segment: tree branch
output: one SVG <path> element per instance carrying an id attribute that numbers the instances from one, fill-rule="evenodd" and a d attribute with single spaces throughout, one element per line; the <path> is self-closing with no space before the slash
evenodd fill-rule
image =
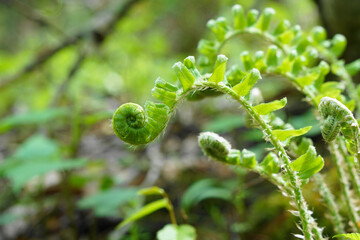
<path id="1" fill-rule="evenodd" d="M 0 90 L 15 82 L 19 79 L 24 75 L 31 72 L 43 64 L 49 59 L 62 49 L 66 47 L 74 44 L 80 40 L 92 37 L 96 39 L 98 44 L 100 45 L 106 37 L 108 35 L 112 32 L 116 23 L 126 15 L 133 5 L 142 0 L 129 0 L 121 6 L 119 10 L 110 20 L 105 23 L 101 25 L 86 31 L 80 32 L 71 37 L 67 38 L 60 44 L 35 57 L 33 60 L 15 74 L 10 76 L 0 78 Z"/>

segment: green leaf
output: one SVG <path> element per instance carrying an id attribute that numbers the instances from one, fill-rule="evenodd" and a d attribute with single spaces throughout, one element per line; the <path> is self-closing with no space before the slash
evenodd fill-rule
<path id="1" fill-rule="evenodd" d="M 218 55 L 217 58 L 215 65 L 215 68 L 213 73 L 209 79 L 208 81 L 211 82 L 218 83 L 224 80 L 225 73 L 226 69 L 226 64 L 228 59 L 226 56 L 222 55 Z"/>
<path id="2" fill-rule="evenodd" d="M 283 141 L 284 141 L 292 137 L 294 137 L 306 134 L 312 127 L 310 126 L 295 130 L 273 130 L 272 133 L 278 140 Z"/>
<path id="3" fill-rule="evenodd" d="M 82 198 L 78 203 L 79 208 L 84 209 L 88 208 L 93 209 L 96 216 L 103 217 L 119 217 L 119 207 L 126 203 L 127 203 L 135 199 L 137 195 L 137 188 L 116 188 L 114 189 L 110 189 L 96 193 L 96 194 Z"/>
<path id="4" fill-rule="evenodd" d="M 183 195 L 181 203 L 181 207 L 186 211 L 187 211 L 193 206 L 204 200 L 212 198 L 220 199 L 225 200 L 230 200 L 232 196 L 232 190 L 230 189 L 219 186 L 216 186 L 217 182 L 213 179 L 204 179 L 199 181 L 198 181 L 191 185 Z"/>
<path id="5" fill-rule="evenodd" d="M 86 164 L 86 159 L 74 159 L 60 160 L 50 161 L 47 159 L 41 159 L 39 160 L 25 161 L 10 168 L 4 171 L 4 175 L 12 181 L 13 185 L 15 191 L 19 191 L 29 180 L 36 176 L 42 175 L 51 171 L 67 170 L 71 169 L 80 168 Z"/>
<path id="6" fill-rule="evenodd" d="M 338 234 L 334 236 L 333 237 L 333 238 L 344 237 L 345 237 L 351 240 L 360 240 L 360 234 L 358 233 L 350 233 L 348 234 Z"/>
<path id="7" fill-rule="evenodd" d="M 138 191 L 138 194 L 141 195 L 163 195 L 165 193 L 164 189 L 160 188 L 156 186 L 152 186 L 154 187 L 145 188 Z"/>
<path id="8" fill-rule="evenodd" d="M 195 80 L 195 78 L 191 73 L 187 67 L 182 63 L 180 62 L 178 62 L 173 65 L 173 68 L 177 76 L 183 87 L 184 92 L 185 91 L 190 88 L 191 88 Z"/>
<path id="9" fill-rule="evenodd" d="M 287 99 L 286 97 L 280 100 L 277 100 L 267 103 L 260 104 L 253 107 L 254 110 L 260 115 L 264 115 L 269 114 L 269 113 L 280 109 L 284 107 L 287 103 Z"/>
<path id="10" fill-rule="evenodd" d="M 318 172 L 323 168 L 324 164 L 324 162 L 321 156 L 316 157 L 316 151 L 314 147 L 310 146 L 307 152 L 298 158 L 290 164 L 290 167 L 294 170 L 298 172 L 299 177 L 303 179 L 307 179 L 311 177 L 313 175 Z"/>
<path id="11" fill-rule="evenodd" d="M 58 155 L 59 151 L 59 147 L 57 143 L 56 142 L 41 135 L 34 135 L 29 138 L 23 143 L 19 146 L 12 158 L 25 160 L 26 159 L 52 158 L 53 158 Z"/>
<path id="12" fill-rule="evenodd" d="M 52 109 L 48 109 L 41 111 L 34 112 L 30 112 L 23 114 L 15 115 L 3 118 L 0 122 L 0 133 L 8 131 L 15 127 L 20 126 L 35 124 L 43 124 L 57 119 L 64 116 L 68 115 L 69 113 L 68 109 L 64 108 L 54 108 Z"/>
<path id="13" fill-rule="evenodd" d="M 168 203 L 166 199 L 162 199 L 155 201 L 148 204 L 144 206 L 129 217 L 127 218 L 116 227 L 117 229 L 122 227 L 128 224 L 144 217 L 160 209 L 165 208 L 168 206 Z"/>
<path id="14" fill-rule="evenodd" d="M 157 240 L 196 240 L 196 232 L 195 228 L 190 225 L 185 224 L 183 225 L 177 225 L 169 224 L 157 232 Z"/>
<path id="15" fill-rule="evenodd" d="M 243 96 L 244 96 L 249 93 L 250 90 L 258 80 L 259 79 L 261 79 L 261 76 L 259 71 L 255 68 L 254 67 L 241 81 L 241 82 L 236 85 L 232 88 L 238 95 Z"/>

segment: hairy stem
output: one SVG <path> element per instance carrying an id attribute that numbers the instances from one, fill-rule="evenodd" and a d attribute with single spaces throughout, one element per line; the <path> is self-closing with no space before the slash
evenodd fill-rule
<path id="1" fill-rule="evenodd" d="M 347 154 L 347 150 L 343 139 L 340 137 L 338 137 L 339 147 L 339 149 L 341 153 L 344 157 L 345 163 L 347 168 L 347 172 L 348 172 L 351 178 L 353 186 L 357 195 L 358 199 L 360 199 L 360 181 L 359 176 L 356 170 L 357 169 L 353 161 L 349 158 Z"/>
<path id="2" fill-rule="evenodd" d="M 352 230 L 359 233 L 360 229 L 357 223 L 358 223 L 360 219 L 355 209 L 354 203 L 351 197 L 351 192 L 348 184 L 348 180 L 346 175 L 343 169 L 340 165 L 343 160 L 343 156 L 339 153 L 338 147 L 335 143 L 331 142 L 329 145 L 331 154 L 334 160 L 337 167 L 336 167 L 339 178 L 343 196 L 344 198 L 346 207 L 350 218 Z"/>
<path id="3" fill-rule="evenodd" d="M 341 215 L 339 214 L 339 210 L 334 199 L 334 197 L 328 188 L 324 180 L 322 175 L 318 174 L 314 175 L 316 185 L 317 184 L 319 191 L 320 194 L 324 200 L 326 205 L 329 212 L 330 219 L 334 227 L 335 234 L 336 233 L 344 233 L 345 231 L 343 221 Z"/>
<path id="4" fill-rule="evenodd" d="M 314 239 L 312 230 L 313 226 L 310 222 L 315 222 L 311 216 L 311 211 L 308 210 L 307 204 L 303 196 L 300 184 L 300 181 L 294 171 L 290 167 L 291 160 L 290 159 L 280 141 L 276 139 L 272 132 L 271 128 L 255 111 L 249 103 L 242 97 L 237 94 L 230 88 L 222 84 L 216 84 L 209 82 L 203 82 L 205 83 L 195 84 L 195 87 L 207 87 L 217 89 L 217 90 L 227 94 L 239 103 L 244 109 L 260 126 L 263 132 L 266 139 L 271 142 L 277 151 L 279 156 L 282 161 L 287 175 L 289 179 L 290 186 L 293 192 L 293 197 L 300 217 L 305 240 L 310 240 Z"/>

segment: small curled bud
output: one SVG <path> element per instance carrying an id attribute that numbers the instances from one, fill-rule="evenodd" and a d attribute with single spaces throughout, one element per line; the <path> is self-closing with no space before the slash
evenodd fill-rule
<path id="1" fill-rule="evenodd" d="M 215 160 L 222 162 L 227 163 L 227 158 L 231 150 L 231 146 L 229 142 L 227 140 L 220 136 L 214 133 L 210 132 L 204 132 L 199 135 L 198 141 L 201 148 L 205 155 Z"/>
<path id="2" fill-rule="evenodd" d="M 120 106 L 115 112 L 113 116 L 113 128 L 116 135 L 122 140 L 127 143 L 134 145 L 141 145 L 146 144 L 154 140 L 162 131 L 166 126 L 171 112 L 168 106 L 164 104 L 158 104 L 150 101 L 145 103 L 145 110 L 137 104 L 133 103 L 127 103 Z"/>
<path id="3" fill-rule="evenodd" d="M 344 136 L 347 138 L 356 138 L 358 131 L 358 125 L 356 120 L 353 116 L 352 112 L 343 104 L 337 100 L 329 97 L 323 97 L 319 105 L 319 110 L 320 114 L 324 120 L 322 128 L 322 134 L 325 140 L 325 141 L 329 142 L 334 140 L 340 131 L 343 131 Z"/>
<path id="4" fill-rule="evenodd" d="M 251 169 L 255 167 L 257 163 L 256 158 L 254 153 L 248 150 L 244 149 L 240 152 L 239 150 L 235 149 L 231 149 L 231 145 L 227 140 L 215 133 L 209 132 L 204 132 L 199 135 L 199 144 L 201 148 L 205 155 L 215 160 L 223 163 L 245 167 Z"/>

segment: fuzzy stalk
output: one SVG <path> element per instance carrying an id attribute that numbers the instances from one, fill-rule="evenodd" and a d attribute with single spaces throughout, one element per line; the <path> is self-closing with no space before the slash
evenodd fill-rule
<path id="1" fill-rule="evenodd" d="M 347 168 L 347 172 L 348 172 L 351 178 L 353 187 L 354 188 L 357 195 L 358 199 L 360 199 L 360 179 L 354 163 L 348 156 L 347 154 L 347 150 L 344 142 L 342 138 L 340 137 L 338 137 L 339 147 L 339 149 L 341 153 L 344 157 L 345 163 Z"/>
<path id="2" fill-rule="evenodd" d="M 354 203 L 351 197 L 351 191 L 349 187 L 347 176 L 344 171 L 342 167 L 340 166 L 342 161 L 344 160 L 338 149 L 338 145 L 333 142 L 332 141 L 329 145 L 330 150 L 332 157 L 334 160 L 336 165 L 337 173 L 338 173 L 343 197 L 344 197 L 345 203 L 350 220 L 352 224 L 351 225 L 352 231 L 356 232 L 360 232 L 360 229 L 357 223 L 358 223 L 360 219 L 359 216 L 355 210 L 356 209 L 354 205 Z"/>
<path id="3" fill-rule="evenodd" d="M 325 206 L 326 204 L 328 211 L 329 209 L 329 218 L 333 225 L 335 234 L 336 233 L 341 233 L 345 232 L 345 230 L 342 217 L 339 213 L 339 210 L 334 199 L 334 197 L 329 189 L 326 184 L 322 175 L 318 174 L 314 175 L 315 182 L 318 188 L 320 194 L 325 202 Z"/>
<path id="4" fill-rule="evenodd" d="M 272 132 L 271 128 L 242 96 L 240 96 L 236 93 L 230 88 L 222 84 L 216 84 L 208 82 L 203 82 L 205 83 L 196 84 L 194 85 L 200 88 L 203 87 L 213 88 L 226 94 L 230 96 L 240 104 L 243 108 L 260 126 L 263 132 L 265 137 L 275 148 L 279 156 L 282 161 L 287 175 L 289 179 L 290 187 L 292 188 L 294 201 L 300 217 L 302 229 L 304 236 L 304 240 L 310 240 L 314 239 L 313 229 L 315 224 L 312 224 L 315 222 L 311 215 L 311 213 L 305 200 L 302 193 L 300 181 L 295 173 L 290 166 L 291 161 L 280 141 L 276 139 Z M 318 235 L 316 239 L 324 239 L 319 237 Z M 318 232 L 322 232 L 319 229 Z"/>

